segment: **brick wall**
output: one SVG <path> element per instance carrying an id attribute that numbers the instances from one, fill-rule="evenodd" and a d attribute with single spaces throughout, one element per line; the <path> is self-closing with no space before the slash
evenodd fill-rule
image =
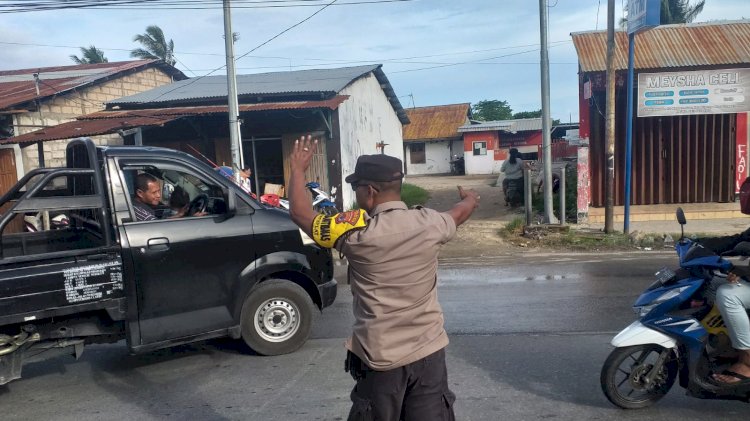
<path id="1" fill-rule="evenodd" d="M 109 80 L 100 84 L 90 86 L 60 95 L 42 102 L 41 108 L 41 117 L 38 111 L 15 115 L 15 133 L 22 134 L 37 130 L 44 126 L 52 126 L 75 120 L 78 116 L 104 110 L 104 102 L 146 91 L 172 82 L 171 77 L 159 69 L 149 68 L 138 72 Z M 59 140 L 44 142 L 44 152 L 45 166 L 50 167 L 64 165 L 65 150 L 68 140 Z M 22 149 L 24 173 L 39 166 L 37 146 L 32 145 Z M 117 134 L 92 137 L 96 143 L 102 145 L 122 145 L 122 138 Z"/>

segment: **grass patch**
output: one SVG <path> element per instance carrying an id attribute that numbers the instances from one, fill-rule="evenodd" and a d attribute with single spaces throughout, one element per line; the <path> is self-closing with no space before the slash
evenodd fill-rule
<path id="1" fill-rule="evenodd" d="M 574 251 L 622 250 L 631 249 L 636 248 L 629 236 L 621 233 L 603 234 L 605 233 L 585 233 L 572 230 L 565 233 L 549 235 L 544 237 L 538 241 L 545 246 Z"/>
<path id="2" fill-rule="evenodd" d="M 402 186 L 401 196 L 403 203 L 404 201 L 409 208 L 416 205 L 423 205 L 426 203 L 430 196 L 429 192 L 422 188 L 412 184 L 404 183 Z"/>
<path id="3" fill-rule="evenodd" d="M 503 238 L 508 238 L 521 235 L 523 234 L 524 219 L 520 217 L 516 217 L 510 222 L 505 225 L 505 227 L 501 228 L 498 233 Z"/>

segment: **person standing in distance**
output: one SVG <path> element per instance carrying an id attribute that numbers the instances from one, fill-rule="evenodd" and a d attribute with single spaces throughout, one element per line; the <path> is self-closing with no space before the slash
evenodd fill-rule
<path id="1" fill-rule="evenodd" d="M 347 257 L 353 302 L 354 323 L 352 336 L 346 340 L 347 355 L 346 368 L 357 382 L 351 393 L 352 407 L 348 419 L 352 421 L 373 419 L 385 421 L 431 421 L 441 419 L 456 419 L 452 409 L 456 397 L 448 388 L 445 349 L 449 342 L 444 326 L 443 313 L 437 298 L 437 258 L 440 247 L 455 236 L 456 227 L 467 221 L 479 203 L 480 196 L 476 192 L 458 187 L 460 200 L 449 211 L 441 213 L 427 208 L 408 209 L 400 197 L 403 174 L 402 160 L 385 155 L 363 155 L 358 158 L 354 173 L 344 179 L 353 189 L 360 209 L 331 216 L 314 213 L 305 185 L 305 173 L 311 162 L 315 141 L 307 136 L 296 141 L 291 157 L 290 212 L 293 221 L 322 247 L 335 248 Z"/>

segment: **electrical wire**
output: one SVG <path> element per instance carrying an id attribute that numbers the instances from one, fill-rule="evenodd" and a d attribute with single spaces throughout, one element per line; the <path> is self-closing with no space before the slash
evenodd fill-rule
<path id="1" fill-rule="evenodd" d="M 285 33 L 307 21 L 327 8 L 337 2 L 337 0 L 332 0 L 332 1 L 302 20 L 290 26 L 252 49 L 251 50 L 235 59 L 235 62 L 240 59 L 246 56 L 272 41 Z M 180 85 L 161 94 L 152 100 L 153 102 L 178 89 L 182 89 L 195 83 L 203 78 L 212 74 L 226 67 L 226 65 L 223 65 L 209 72 L 205 75 L 192 79 L 187 83 L 183 85 Z"/>
<path id="2" fill-rule="evenodd" d="M 98 9 L 121 10 L 196 10 L 219 9 L 223 8 L 221 0 L 67 0 L 63 1 L 53 0 L 49 1 L 31 1 L 0 4 L 0 13 L 15 13 L 72 9 Z M 325 0 L 234 0 L 233 9 L 285 8 L 294 7 L 318 7 L 325 4 Z M 410 2 L 416 0 L 354 0 L 337 3 L 341 6 L 386 3 L 397 3 Z"/>

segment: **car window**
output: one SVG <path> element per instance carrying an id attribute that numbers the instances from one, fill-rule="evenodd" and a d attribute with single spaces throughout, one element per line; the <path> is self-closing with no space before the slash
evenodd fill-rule
<path id="1" fill-rule="evenodd" d="M 201 176 L 187 168 L 174 164 L 128 164 L 123 167 L 123 172 L 131 202 L 131 211 L 134 221 L 142 222 L 170 220 L 192 217 L 200 217 L 220 215 L 227 212 L 227 192 L 225 188 L 216 184 L 209 178 Z"/>

